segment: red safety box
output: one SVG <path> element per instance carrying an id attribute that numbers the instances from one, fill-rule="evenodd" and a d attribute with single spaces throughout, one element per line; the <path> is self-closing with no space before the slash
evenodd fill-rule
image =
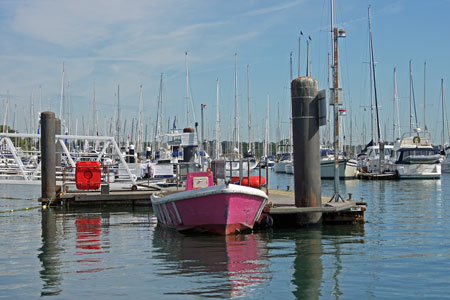
<path id="1" fill-rule="evenodd" d="M 78 161 L 76 165 L 75 177 L 76 185 L 77 189 L 84 190 L 92 190 L 99 189 L 101 184 L 101 167 L 99 161 Z"/>

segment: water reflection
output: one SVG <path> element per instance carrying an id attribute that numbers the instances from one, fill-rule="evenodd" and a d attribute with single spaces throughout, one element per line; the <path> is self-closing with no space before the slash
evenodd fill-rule
<path id="1" fill-rule="evenodd" d="M 436 192 L 434 191 L 440 190 L 441 184 L 441 179 L 437 179 L 433 180 L 432 179 L 424 180 L 412 179 L 410 180 L 405 180 L 400 183 L 402 184 L 397 184 L 396 186 L 399 190 L 398 189 L 398 194 L 403 195 L 412 196 L 416 194 L 418 190 L 418 187 L 420 187 L 418 191 L 425 192 L 430 196 L 431 196 L 431 192 Z"/>
<path id="2" fill-rule="evenodd" d="M 331 276 L 333 284 L 329 289 L 328 294 L 335 299 L 340 299 L 344 294 L 341 289 L 342 273 L 343 272 L 345 263 L 344 258 L 349 255 L 355 255 L 353 250 L 355 245 L 365 243 L 365 233 L 363 224 L 356 224 L 353 225 L 325 226 L 322 231 L 323 247 L 323 251 L 322 260 L 327 261 L 323 263 L 326 265 L 328 261 L 332 262 L 332 267 L 330 268 L 332 272 Z M 322 293 L 326 293 L 326 289 L 323 289 Z M 330 256 L 330 260 L 329 258 L 325 256 Z"/>
<path id="3" fill-rule="evenodd" d="M 153 248 L 158 254 L 158 258 L 164 259 L 164 263 L 159 275 L 166 276 L 196 276 L 200 283 L 196 285 L 195 289 L 191 286 L 186 287 L 185 291 L 175 291 L 170 294 L 186 294 L 225 298 L 247 296 L 251 295 L 253 289 L 270 278 L 267 269 L 267 261 L 263 260 L 267 252 L 264 240 L 264 234 L 247 234 L 223 236 L 199 235 L 184 235 L 172 230 L 156 227 L 153 237 Z M 207 276 L 207 281 L 202 276 Z"/>
<path id="4" fill-rule="evenodd" d="M 41 296 L 55 296 L 60 294 L 62 290 L 61 285 L 62 278 L 61 271 L 61 263 L 59 256 L 62 250 L 58 242 L 56 219 L 56 215 L 50 210 L 42 210 L 42 219 L 41 223 L 42 227 L 42 245 L 39 251 L 38 257 L 41 262 L 42 268 L 40 272 L 40 276 L 43 282 L 43 286 Z"/>
<path id="5" fill-rule="evenodd" d="M 293 263 L 294 269 L 293 279 L 292 281 L 296 288 L 293 292 L 297 299 L 318 299 L 320 294 L 320 287 L 323 275 L 323 269 L 321 257 L 322 255 L 322 234 L 320 230 L 305 230 L 305 231 L 300 238 L 295 239 L 295 248 L 296 256 Z"/>
<path id="6" fill-rule="evenodd" d="M 76 240 L 77 243 L 76 248 L 79 250 L 75 253 L 83 258 L 77 260 L 77 263 L 79 263 L 83 266 L 88 266 L 88 268 L 84 268 L 75 272 L 80 273 L 89 273 L 98 272 L 104 270 L 104 268 L 95 267 L 100 263 L 102 263 L 102 257 L 95 257 L 96 254 L 100 254 L 104 253 L 101 249 L 100 235 L 102 230 L 101 225 L 101 217 L 93 218 L 78 217 L 76 220 L 77 239 Z"/>
<path id="7" fill-rule="evenodd" d="M 272 241 L 268 246 L 269 250 L 267 256 L 270 261 L 276 261 L 278 257 L 292 256 L 292 267 L 287 266 L 285 270 L 294 269 L 290 279 L 293 286 L 290 290 L 295 299 L 340 299 L 344 297 L 344 293 L 342 290 L 343 282 L 348 284 L 342 274 L 348 261 L 345 259 L 354 255 L 354 249 L 356 245 L 365 244 L 364 229 L 364 225 L 356 225 L 322 226 L 310 228 L 301 228 L 293 230 L 280 230 L 274 231 L 271 237 Z M 276 277 L 283 277 L 279 274 L 273 274 Z M 275 281 L 281 280 L 276 278 Z"/>
<path id="8" fill-rule="evenodd" d="M 91 273 L 103 271 L 103 248 L 102 243 L 105 243 L 105 238 L 101 236 L 102 232 L 102 220 L 109 222 L 110 213 L 94 214 L 87 214 L 83 212 L 77 212 L 73 215 L 65 211 L 57 209 L 42 210 L 42 246 L 40 247 L 38 257 L 41 263 L 42 268 L 40 272 L 40 276 L 43 282 L 41 296 L 56 296 L 62 293 L 62 284 L 63 278 L 62 273 L 71 272 L 72 267 L 74 273 Z M 67 266 L 67 256 L 73 254 L 79 258 L 75 260 L 76 264 L 71 264 Z M 75 242 L 75 249 L 69 246 L 72 239 L 70 234 L 75 230 L 76 235 Z"/>

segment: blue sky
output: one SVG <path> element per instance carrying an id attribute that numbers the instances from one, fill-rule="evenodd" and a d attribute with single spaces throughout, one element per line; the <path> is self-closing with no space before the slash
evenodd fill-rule
<path id="1" fill-rule="evenodd" d="M 116 87 L 120 84 L 121 118 L 130 121 L 138 116 L 139 86 L 143 85 L 144 121 L 150 131 L 155 123 L 160 74 L 164 73 L 164 123 L 177 117 L 179 128 L 185 125 L 185 51 L 189 52 L 190 88 L 197 121 L 200 121 L 200 104 L 206 104 L 206 133 L 211 139 L 214 134 L 216 110 L 216 79 L 220 81 L 220 107 L 222 122 L 222 139 L 231 139 L 232 120 L 234 113 L 234 54 L 238 55 L 238 92 L 240 104 L 241 138 L 247 140 L 247 64 L 250 69 L 250 92 L 253 124 L 256 139 L 260 140 L 264 131 L 263 123 L 266 113 L 266 99 L 269 94 L 271 110 L 271 137 L 276 137 L 278 104 L 280 108 L 282 136 L 287 137 L 289 106 L 289 54 L 294 53 L 294 75 L 297 76 L 299 30 L 305 34 L 302 40 L 301 75 L 305 75 L 306 55 L 306 36 L 312 36 L 311 51 L 312 77 L 318 79 L 320 88 L 325 88 L 327 83 L 327 54 L 329 50 L 329 0 L 269 1 L 174 1 L 170 0 L 100 1 L 16 1 L 2 0 L 0 4 L 0 71 L 1 116 L 3 121 L 5 100 L 9 94 L 9 111 L 8 124 L 12 126 L 14 110 L 16 114 L 16 128 L 25 132 L 25 122 L 30 116 L 30 100 L 33 96 L 37 110 L 41 86 L 43 111 L 49 108 L 59 114 L 62 67 L 64 61 L 66 72 L 66 85 L 69 80 L 73 115 L 72 120 L 78 119 L 78 134 L 84 121 L 85 128 L 92 127 L 92 102 L 94 81 L 96 88 L 96 97 L 101 133 L 117 109 Z M 340 41 L 342 80 L 347 111 L 352 110 L 354 135 L 362 136 L 364 126 L 369 135 L 369 114 L 363 107 L 369 105 L 368 35 L 367 7 L 371 5 L 373 38 L 383 136 L 386 125 L 387 140 L 392 139 L 393 69 L 396 65 L 402 130 L 409 129 L 409 60 L 412 59 L 416 103 L 420 125 L 423 126 L 424 80 L 424 62 L 427 61 L 426 90 L 426 121 L 436 143 L 441 141 L 440 78 L 449 79 L 449 20 L 450 0 L 418 1 L 414 0 L 376 1 L 337 0 L 336 7 L 339 27 L 347 30 L 347 38 Z"/>

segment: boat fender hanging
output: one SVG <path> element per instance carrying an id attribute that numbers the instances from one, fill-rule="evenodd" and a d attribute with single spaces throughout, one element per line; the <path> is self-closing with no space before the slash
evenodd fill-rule
<path id="1" fill-rule="evenodd" d="M 413 139 L 413 143 L 419 144 L 420 142 L 420 137 L 419 136 L 415 136 Z"/>

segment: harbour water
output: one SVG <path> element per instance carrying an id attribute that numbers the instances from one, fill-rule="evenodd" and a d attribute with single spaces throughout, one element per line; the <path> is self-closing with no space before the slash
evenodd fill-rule
<path id="1" fill-rule="evenodd" d="M 341 225 L 294 229 L 270 230 L 225 237 L 198 235 L 185 235 L 159 228 L 151 209 L 114 208 L 61 210 L 36 208 L 41 186 L 0 185 L 0 228 L 1 232 L 0 257 L 0 299 L 36 299 L 40 298 L 71 299 L 91 298 L 102 299 L 213 299 L 221 298 L 266 299 L 436 299 L 450 298 L 450 233 L 447 222 L 450 218 L 450 175 L 445 173 L 440 180 L 370 181 L 348 180 L 340 183 L 342 194 L 352 193 L 354 198 L 362 199 L 368 203 L 365 225 Z M 270 172 L 270 187 L 284 189 L 294 186 L 292 176 Z M 332 195 L 333 181 L 322 181 L 323 195 Z"/>

